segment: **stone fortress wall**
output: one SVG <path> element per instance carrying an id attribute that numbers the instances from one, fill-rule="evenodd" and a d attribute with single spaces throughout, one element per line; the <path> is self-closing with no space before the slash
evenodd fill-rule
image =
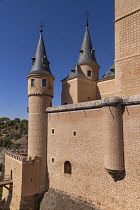
<path id="1" fill-rule="evenodd" d="M 39 189 L 40 171 L 39 173 L 40 158 L 37 157 L 33 159 L 31 158 L 28 159 L 28 158 L 18 154 L 13 153 L 9 151 L 6 151 L 5 160 L 5 174 L 6 176 L 9 175 L 13 181 L 12 192 L 11 192 L 5 188 L 3 188 L 3 199 L 4 197 L 7 202 L 7 205 L 11 204 L 10 205 L 10 209 L 13 210 L 20 209 L 24 196 L 28 196 L 37 193 L 39 193 Z"/>
<path id="2" fill-rule="evenodd" d="M 49 187 L 59 191 L 65 192 L 66 194 L 71 195 L 92 201 L 93 204 L 100 204 L 108 209 L 140 209 L 140 199 L 139 194 L 140 190 L 139 179 L 139 153 L 140 149 L 139 142 L 140 128 L 139 130 L 140 120 L 140 95 L 136 96 L 124 97 L 121 98 L 111 97 L 96 101 L 80 103 L 78 104 L 65 105 L 58 107 L 47 108 L 48 116 L 48 157 Z M 108 169 L 113 172 L 117 172 L 122 171 L 122 176 L 121 174 L 116 182 L 115 182 L 106 169 Z M 68 160 L 71 164 L 71 174 L 64 173 L 64 164 Z M 52 135 L 52 129 L 54 129 L 54 133 Z M 75 137 L 73 132 L 77 132 Z"/>

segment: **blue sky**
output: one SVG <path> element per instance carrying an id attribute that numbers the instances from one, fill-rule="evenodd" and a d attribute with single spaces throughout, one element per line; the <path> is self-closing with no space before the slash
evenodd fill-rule
<path id="1" fill-rule="evenodd" d="M 85 30 L 85 18 L 84 14 L 86 10 L 90 13 L 89 24 L 89 29 L 97 61 L 100 66 L 100 74 L 99 78 L 107 71 L 114 61 L 114 1 L 112 0 L 0 0 L 0 117 L 9 117 L 11 120 L 17 117 L 21 119 L 26 119 L 28 118 L 26 110 L 28 105 L 27 90 L 27 82 L 26 75 L 30 73 L 31 65 L 31 57 L 34 56 L 39 37 L 39 23 L 41 19 L 44 21 L 43 35 L 48 58 L 51 64 L 50 65 L 52 73 L 55 77 L 55 83 L 53 105 L 54 106 L 60 105 L 61 89 L 61 80 L 67 76 L 78 60 L 79 52 L 82 42 Z"/>

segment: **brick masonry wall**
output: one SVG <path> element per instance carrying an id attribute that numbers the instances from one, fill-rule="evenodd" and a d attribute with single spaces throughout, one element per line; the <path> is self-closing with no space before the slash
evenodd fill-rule
<path id="1" fill-rule="evenodd" d="M 140 0 L 115 0 L 115 15 L 116 19 L 128 14 L 129 13 L 138 9 L 139 7 L 140 9 Z"/>
<path id="2" fill-rule="evenodd" d="M 105 97 L 112 96 L 115 94 L 115 79 L 108 79 L 110 80 L 97 81 L 97 85 L 96 98 L 98 100 Z"/>
<path id="3" fill-rule="evenodd" d="M 49 182 L 51 188 L 66 192 L 68 194 L 81 197 L 96 204 L 99 203 L 109 209 L 117 210 L 118 209 L 140 209 L 140 199 L 139 194 L 140 190 L 139 179 L 139 171 L 138 166 L 140 161 L 139 156 L 140 147 L 139 142 L 140 129 L 139 128 L 140 120 L 139 113 L 140 106 L 133 105 L 125 109 L 124 114 L 122 111 L 123 117 L 123 131 L 124 135 L 123 138 L 124 144 L 125 166 L 126 174 L 121 180 L 114 182 L 111 176 L 106 171 L 104 168 L 104 135 L 105 135 L 103 127 L 106 122 L 104 119 L 103 109 L 94 109 L 64 112 L 48 113 L 48 164 Z M 64 174 L 64 161 L 70 161 L 72 165 L 72 174 Z M 55 132 L 52 136 L 51 131 L 52 127 Z M 76 131 L 76 137 L 73 136 L 73 131 Z M 105 137 L 108 138 L 107 132 Z"/>
<path id="4" fill-rule="evenodd" d="M 115 94 L 118 95 L 122 96 L 129 95 L 133 95 L 139 94 L 140 86 L 140 82 L 139 84 L 140 78 L 140 0 L 132 0 L 134 1 L 128 0 L 115 0 L 116 4 L 115 11 L 116 15 L 115 26 Z M 120 18 L 122 19 L 117 19 Z"/>

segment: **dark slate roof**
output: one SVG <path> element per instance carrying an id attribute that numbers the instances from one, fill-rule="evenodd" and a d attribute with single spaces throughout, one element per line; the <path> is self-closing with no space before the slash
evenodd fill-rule
<path id="1" fill-rule="evenodd" d="M 31 69 L 31 73 L 40 73 L 51 74 L 50 68 L 49 66 L 50 62 L 48 60 L 46 52 L 44 43 L 43 38 L 41 33 L 40 36 L 38 44 L 35 55 L 35 57 L 32 57 L 33 64 Z"/>
<path id="2" fill-rule="evenodd" d="M 91 40 L 88 28 L 87 26 L 86 29 L 83 41 L 82 46 L 80 50 L 80 56 L 79 54 L 78 64 L 89 63 L 97 63 L 95 56 L 95 50 L 93 49 Z"/>
<path id="3" fill-rule="evenodd" d="M 113 64 L 105 74 L 106 75 L 103 75 L 102 79 L 105 79 L 110 78 L 115 76 L 115 64 Z"/>
<path id="4" fill-rule="evenodd" d="M 82 71 L 81 69 L 77 64 L 71 71 L 69 75 L 64 79 L 62 81 L 67 79 L 71 79 L 78 76 L 90 79 L 87 77 L 86 76 Z"/>

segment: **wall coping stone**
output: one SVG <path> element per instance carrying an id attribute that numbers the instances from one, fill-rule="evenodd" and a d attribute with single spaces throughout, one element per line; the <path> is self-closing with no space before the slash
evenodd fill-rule
<path id="1" fill-rule="evenodd" d="M 133 105 L 140 104 L 140 95 L 133 95 L 131 96 L 125 96 L 121 97 L 117 96 L 112 96 L 104 98 L 100 100 L 96 100 L 92 101 L 78 103 L 74 104 L 70 104 L 58 106 L 52 107 L 48 107 L 46 110 L 47 113 L 53 113 L 60 112 L 73 111 L 89 109 L 92 109 L 101 108 L 105 106 L 118 106 L 118 105 L 122 106 L 129 105 Z"/>

